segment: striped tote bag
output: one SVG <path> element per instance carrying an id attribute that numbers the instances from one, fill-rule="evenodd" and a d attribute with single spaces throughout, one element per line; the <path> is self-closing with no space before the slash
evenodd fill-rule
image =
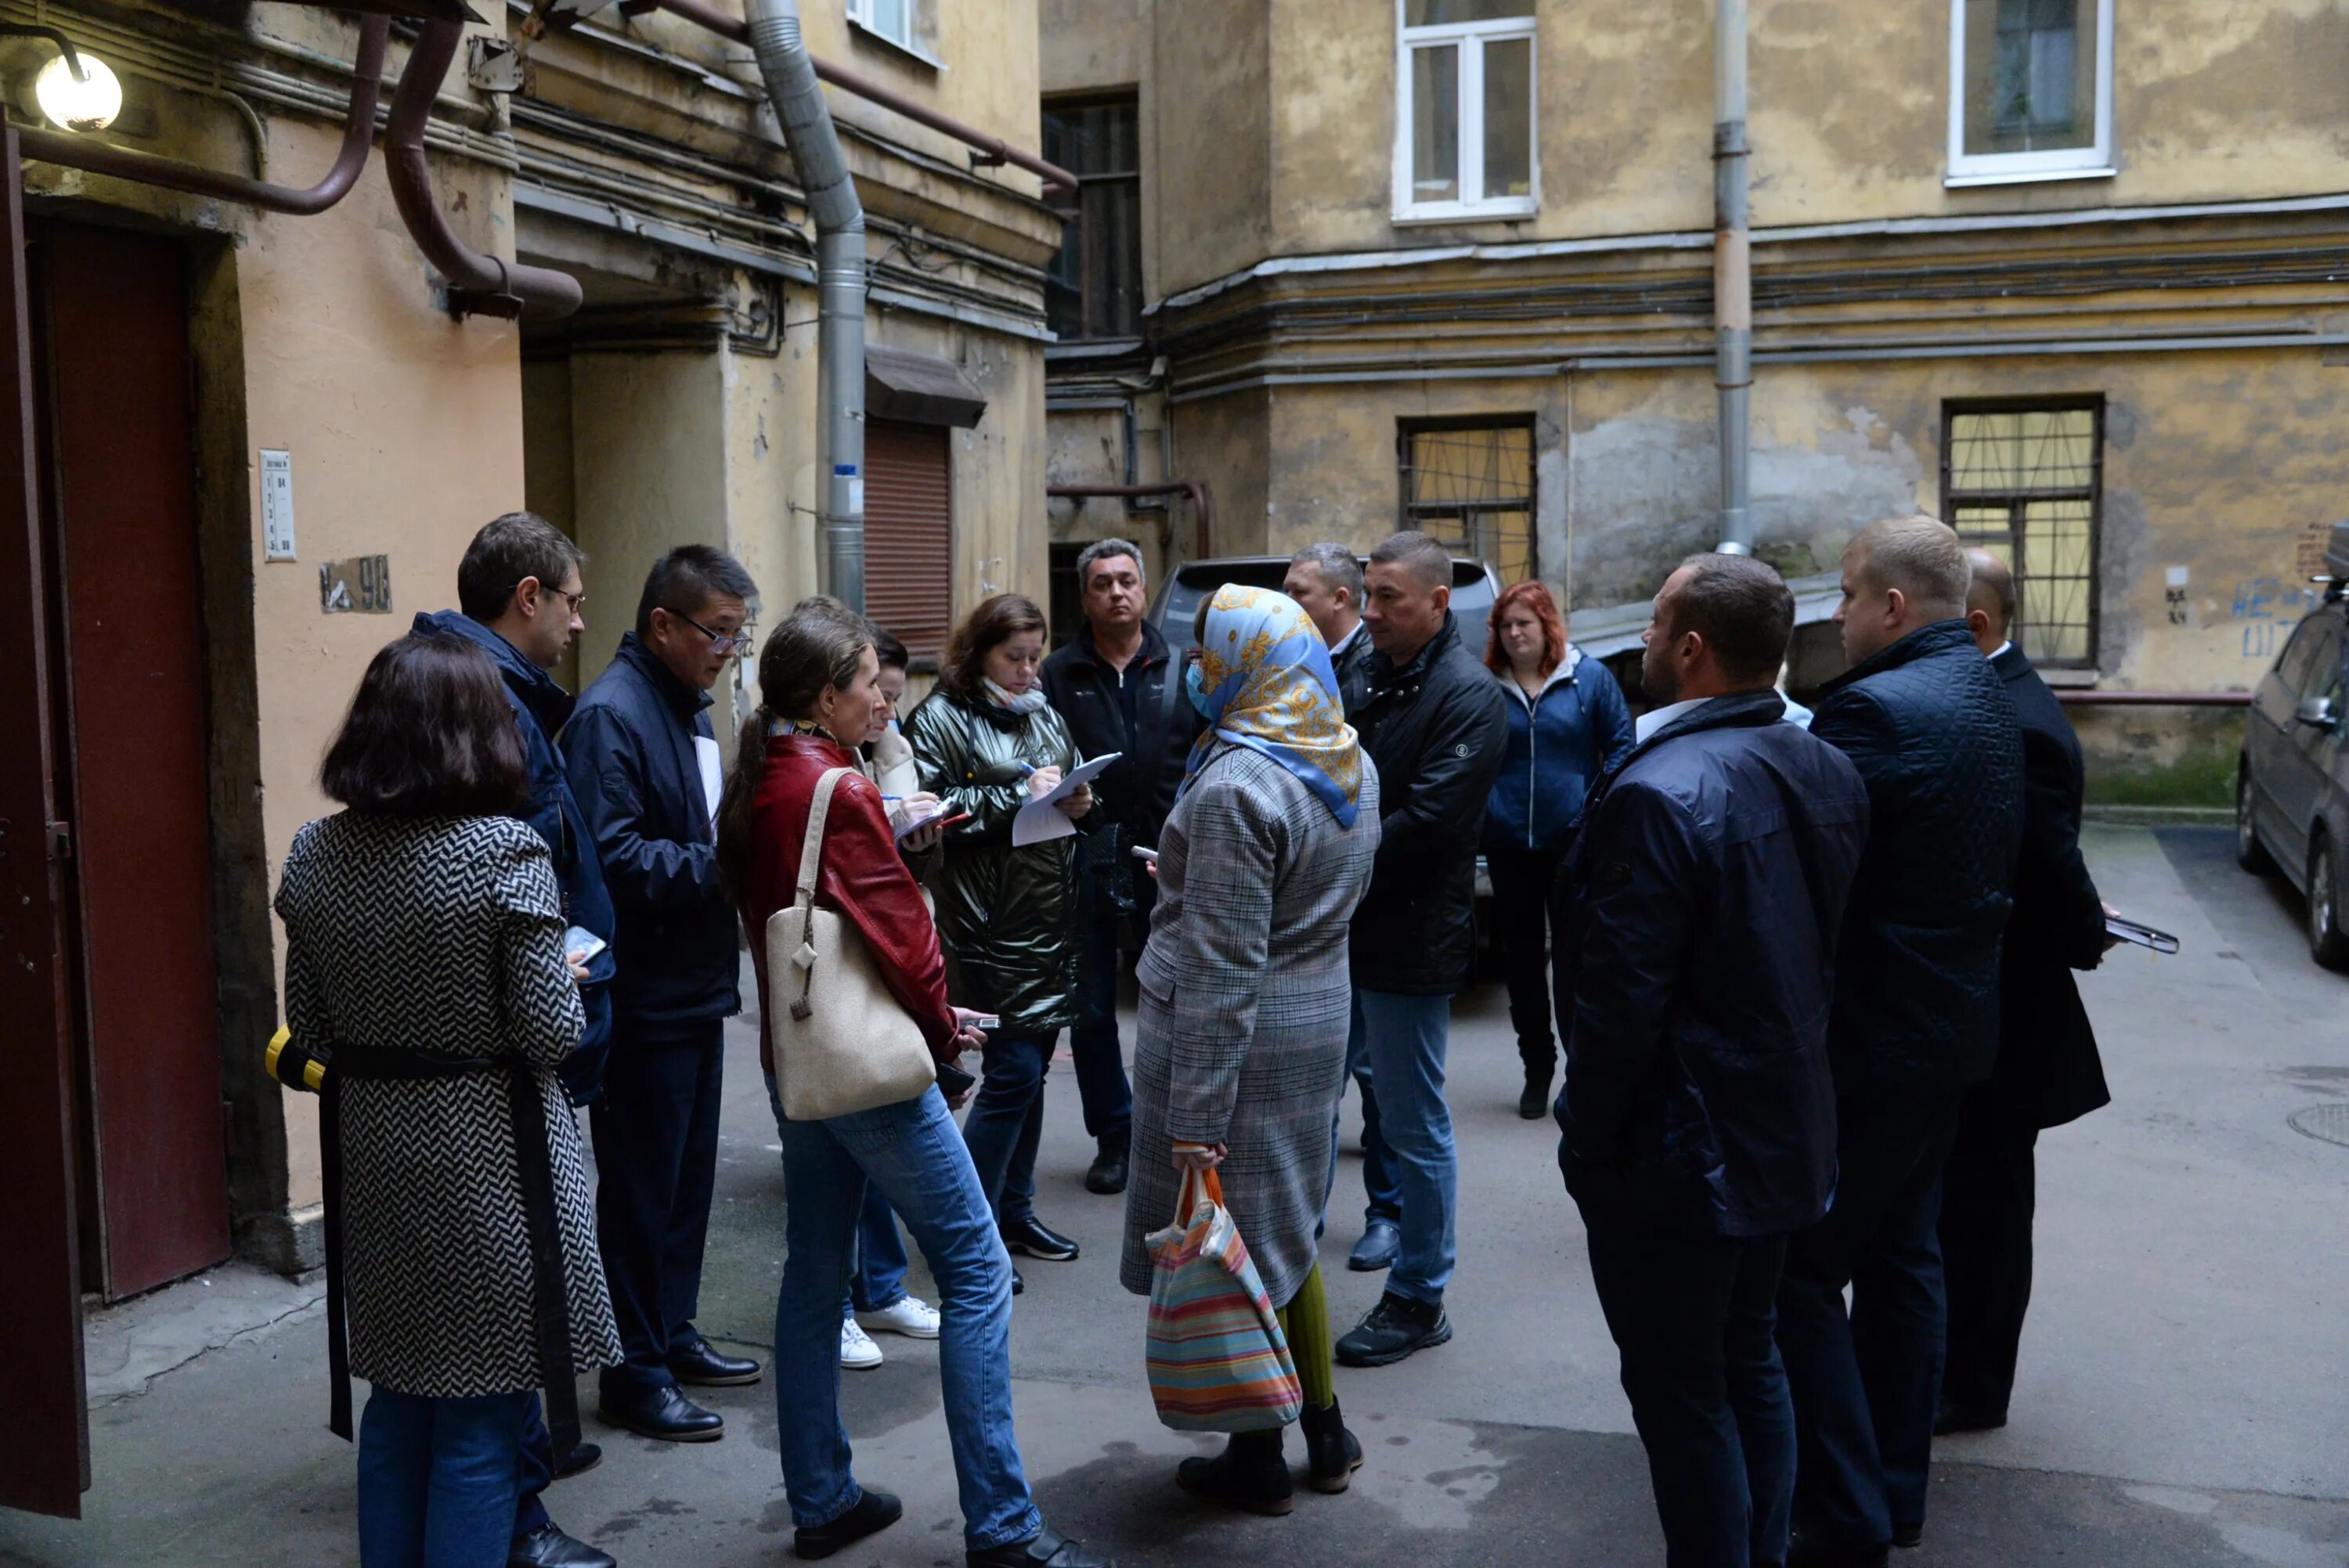
<path id="1" fill-rule="evenodd" d="M 1298 1419 L 1304 1402 L 1292 1356 L 1263 1284 L 1223 1197 L 1217 1175 L 1186 1171 L 1174 1222 L 1145 1238 L 1154 1264 L 1145 1351 L 1148 1379 L 1160 1420 L 1176 1430 L 1237 1432 L 1278 1429 Z"/>

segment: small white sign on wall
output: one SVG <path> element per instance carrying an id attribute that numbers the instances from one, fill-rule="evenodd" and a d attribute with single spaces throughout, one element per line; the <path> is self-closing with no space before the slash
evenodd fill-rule
<path id="1" fill-rule="evenodd" d="M 261 503 L 264 537 L 264 560 L 274 562 L 296 560 L 296 551 L 294 510 L 292 498 L 290 452 L 280 449 L 262 449 L 261 454 Z"/>

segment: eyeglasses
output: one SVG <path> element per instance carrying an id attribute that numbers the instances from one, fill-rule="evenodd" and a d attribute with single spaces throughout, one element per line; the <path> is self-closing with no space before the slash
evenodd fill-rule
<path id="1" fill-rule="evenodd" d="M 738 656 L 750 646 L 754 637 L 748 624 L 735 634 L 719 634 L 703 625 L 692 617 L 678 611 L 663 607 L 666 613 L 687 624 L 710 639 L 713 655 L 720 657 Z"/>
<path id="2" fill-rule="evenodd" d="M 557 589 L 548 590 L 554 596 L 562 599 L 565 602 L 572 615 L 578 616 L 581 613 L 587 594 L 584 590 L 574 593 Z"/>

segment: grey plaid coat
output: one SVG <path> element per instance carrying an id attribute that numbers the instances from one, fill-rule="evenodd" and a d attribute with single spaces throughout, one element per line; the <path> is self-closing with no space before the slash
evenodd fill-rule
<path id="1" fill-rule="evenodd" d="M 1332 1122 L 1343 1085 L 1351 996 L 1348 965 L 1350 920 L 1368 883 L 1380 835 L 1377 776 L 1365 758 L 1355 826 L 1341 829 L 1327 806 L 1278 764 L 1247 748 L 1224 747 L 1177 802 L 1160 838 L 1159 895 L 1139 974 L 1141 1001 L 1133 1073 L 1134 1111 L 1122 1283 L 1136 1294 L 1149 1291 L 1153 1268 L 1143 1238 L 1172 1219 L 1181 1185 L 1170 1154 L 1174 1140 L 1228 1145 L 1220 1174 L 1226 1198 L 1274 1305 L 1287 1305 L 1311 1269 L 1332 1151 Z"/>

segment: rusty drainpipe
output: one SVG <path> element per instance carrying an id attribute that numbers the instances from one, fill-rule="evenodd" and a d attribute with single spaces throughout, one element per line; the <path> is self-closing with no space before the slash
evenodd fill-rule
<path id="1" fill-rule="evenodd" d="M 1193 505 L 1195 520 L 1195 560 L 1211 557 L 1212 508 L 1209 489 L 1205 480 L 1177 480 L 1153 485 L 1048 485 L 1047 497 L 1073 499 L 1103 498 L 1140 499 L 1179 493 L 1188 496 Z"/>
<path id="2" fill-rule="evenodd" d="M 462 25 L 453 21 L 427 22 L 398 81 L 386 134 L 386 160 L 395 201 L 407 229 L 425 256 L 447 281 L 454 315 L 481 314 L 512 318 L 524 314 L 537 319 L 565 317 L 580 308 L 582 287 L 570 274 L 483 255 L 471 249 L 455 234 L 435 198 L 422 139 L 436 97 L 462 37 Z"/>
<path id="3" fill-rule="evenodd" d="M 334 206 L 352 190 L 364 168 L 372 140 L 389 27 L 387 16 L 372 15 L 362 20 L 350 102 L 338 156 L 323 181 L 307 190 L 294 189 L 113 146 L 87 136 L 27 128 L 17 132 L 24 155 L 39 161 L 245 204 L 268 211 L 295 216 L 316 215 Z"/>
<path id="4" fill-rule="evenodd" d="M 1714 296 L 1718 440 L 1720 470 L 1720 553 L 1751 554 L 1754 540 L 1749 495 L 1750 402 L 1752 374 L 1752 328 L 1747 160 L 1747 0 L 1715 0 L 1715 116 L 1713 156 L 1715 170 Z"/>
<path id="5" fill-rule="evenodd" d="M 1045 195 L 1075 196 L 1078 178 L 1067 170 L 1012 146 L 1000 138 L 941 112 L 859 73 L 811 55 L 815 75 L 821 80 L 963 142 L 978 153 L 973 162 L 984 165 L 1009 164 L 1037 174 L 1045 181 Z M 730 40 L 747 45 L 750 42 L 750 26 L 698 0 L 657 0 L 658 8 Z"/>

